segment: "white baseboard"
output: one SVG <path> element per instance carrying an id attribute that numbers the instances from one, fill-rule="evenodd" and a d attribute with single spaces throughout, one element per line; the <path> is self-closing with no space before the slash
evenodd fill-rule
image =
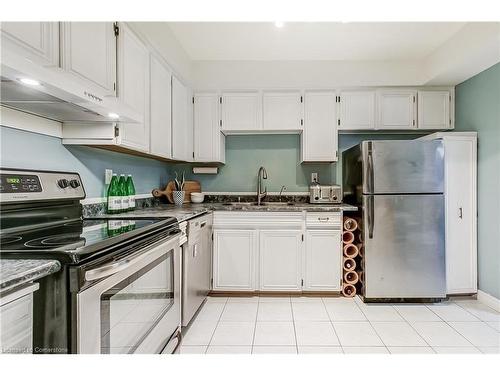
<path id="1" fill-rule="evenodd" d="M 477 300 L 495 310 L 499 312 L 500 312 L 500 300 L 493 296 L 487 293 L 480 290 L 478 290 L 477 295 Z"/>

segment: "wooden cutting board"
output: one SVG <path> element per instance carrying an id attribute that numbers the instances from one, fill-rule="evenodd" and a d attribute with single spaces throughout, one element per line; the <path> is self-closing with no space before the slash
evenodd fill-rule
<path id="1" fill-rule="evenodd" d="M 172 191 L 173 192 L 175 188 L 175 184 L 173 180 L 171 180 L 164 189 L 165 190 L 155 189 L 152 192 L 153 196 L 158 197 L 165 196 L 170 203 L 174 203 Z M 199 181 L 185 181 L 184 188 L 185 194 L 184 203 L 188 203 L 191 202 L 191 198 L 190 194 L 193 192 L 201 192 L 201 185 Z"/>

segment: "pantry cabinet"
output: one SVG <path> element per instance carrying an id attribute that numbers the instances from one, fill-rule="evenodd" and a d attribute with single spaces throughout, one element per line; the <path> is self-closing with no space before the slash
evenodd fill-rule
<path id="1" fill-rule="evenodd" d="M 416 91 L 410 90 L 381 90 L 377 93 L 378 111 L 378 121 L 376 125 L 376 129 L 387 130 L 395 129 L 402 130 L 404 129 L 409 130 L 416 128 Z"/>
<path id="2" fill-rule="evenodd" d="M 2 22 L 0 26 L 1 32 L 2 55 L 6 51 L 12 52 L 42 66 L 59 66 L 59 22 Z"/>
<path id="3" fill-rule="evenodd" d="M 172 158 L 172 130 L 171 117 L 172 113 L 171 108 L 171 90 L 172 76 L 170 71 L 162 61 L 154 54 L 150 54 L 150 153 L 157 156 L 168 158 Z"/>
<path id="4" fill-rule="evenodd" d="M 302 234 L 302 230 L 261 230 L 259 234 L 260 245 L 259 246 L 259 255 L 260 259 L 259 270 L 260 279 L 259 286 L 259 290 L 264 291 L 299 291 L 302 289 L 301 282 L 301 263 L 303 238 Z"/>
<path id="5" fill-rule="evenodd" d="M 341 279 L 342 275 L 341 268 L 342 261 L 341 238 L 341 230 L 327 230 L 317 229 L 315 230 L 307 230 L 306 234 L 305 249 L 305 266 L 304 289 L 318 291 L 341 291 Z"/>
<path id="6" fill-rule="evenodd" d="M 477 132 L 452 132 L 450 133 L 435 133 L 425 137 L 425 139 L 443 139 L 445 154 L 445 176 L 444 180 L 445 212 L 445 253 L 447 294 L 472 294 L 477 293 L 477 179 Z"/>
<path id="7" fill-rule="evenodd" d="M 60 27 L 61 35 L 61 67 L 90 88 L 95 88 L 103 95 L 109 95 L 114 96 L 116 87 L 116 37 L 118 30 L 112 22 L 63 22 Z"/>
<path id="8" fill-rule="evenodd" d="M 348 91 L 341 91 L 339 98 L 340 115 L 339 117 L 338 126 L 339 130 L 375 130 L 375 91 L 362 91 L 350 90 Z"/>
<path id="9" fill-rule="evenodd" d="M 229 230 L 214 229 L 213 254 L 213 290 L 236 291 L 253 291 L 256 289 L 255 280 L 255 270 L 257 250 L 257 231 L 251 229 L 247 230 L 241 229 Z"/>
<path id="10" fill-rule="evenodd" d="M 337 108 L 336 103 L 337 97 L 334 91 L 320 91 L 316 92 L 306 92 L 304 98 L 304 128 L 301 139 L 302 147 L 302 162 L 313 162 L 326 161 L 333 162 L 338 160 L 337 117 Z"/>
<path id="11" fill-rule="evenodd" d="M 303 126 L 302 108 L 303 98 L 300 91 L 293 91 L 289 92 L 264 92 L 263 97 L 263 131 L 291 131 L 293 132 L 302 130 Z"/>
<path id="12" fill-rule="evenodd" d="M 450 116 L 450 105 L 451 97 L 449 91 L 418 91 L 417 101 L 418 103 L 418 129 L 447 129 L 452 128 Z"/>
<path id="13" fill-rule="evenodd" d="M 219 96 L 215 93 L 198 93 L 193 96 L 194 112 L 194 162 L 212 162 L 223 163 L 225 160 L 225 136 L 221 133 L 219 123 Z"/>
<path id="14" fill-rule="evenodd" d="M 149 81 L 150 77 L 149 68 L 149 51 L 145 45 L 128 26 L 122 25 L 120 29 L 120 35 L 118 39 L 118 71 L 119 75 L 118 96 L 123 102 L 131 107 L 138 113 L 142 114 L 142 123 L 120 123 L 120 128 L 121 144 L 130 148 L 145 152 L 149 152 L 149 138 L 150 134 L 149 117 Z"/>
<path id="15" fill-rule="evenodd" d="M 172 155 L 173 159 L 183 161 L 193 161 L 193 131 L 192 112 L 193 106 L 189 88 L 180 81 L 177 77 L 173 76 L 172 79 Z"/>
<path id="16" fill-rule="evenodd" d="M 251 91 L 246 92 L 223 92 L 220 98 L 221 112 L 220 126 L 222 131 L 227 133 L 236 132 L 254 132 L 261 129 L 261 111 L 260 97 L 259 93 Z"/>

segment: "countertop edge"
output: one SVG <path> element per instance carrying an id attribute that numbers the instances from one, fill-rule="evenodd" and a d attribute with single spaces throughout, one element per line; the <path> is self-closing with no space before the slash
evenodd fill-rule
<path id="1" fill-rule="evenodd" d="M 57 260 L 24 259 L 0 259 L 0 293 L 4 294 L 17 287 L 32 282 L 56 272 L 62 267 Z"/>

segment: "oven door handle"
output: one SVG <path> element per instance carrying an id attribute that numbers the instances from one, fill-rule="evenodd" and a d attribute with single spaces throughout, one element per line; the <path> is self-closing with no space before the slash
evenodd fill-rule
<path id="1" fill-rule="evenodd" d="M 133 265 L 139 262 L 146 257 L 152 249 L 148 248 L 147 250 L 129 256 L 117 262 L 111 262 L 100 267 L 88 270 L 84 273 L 85 280 L 92 281 L 107 277 L 119 272 L 123 271 Z M 174 238 L 178 241 L 178 235 Z M 158 246 L 156 244 L 155 248 Z M 169 242 L 173 240 L 171 239 Z"/>

